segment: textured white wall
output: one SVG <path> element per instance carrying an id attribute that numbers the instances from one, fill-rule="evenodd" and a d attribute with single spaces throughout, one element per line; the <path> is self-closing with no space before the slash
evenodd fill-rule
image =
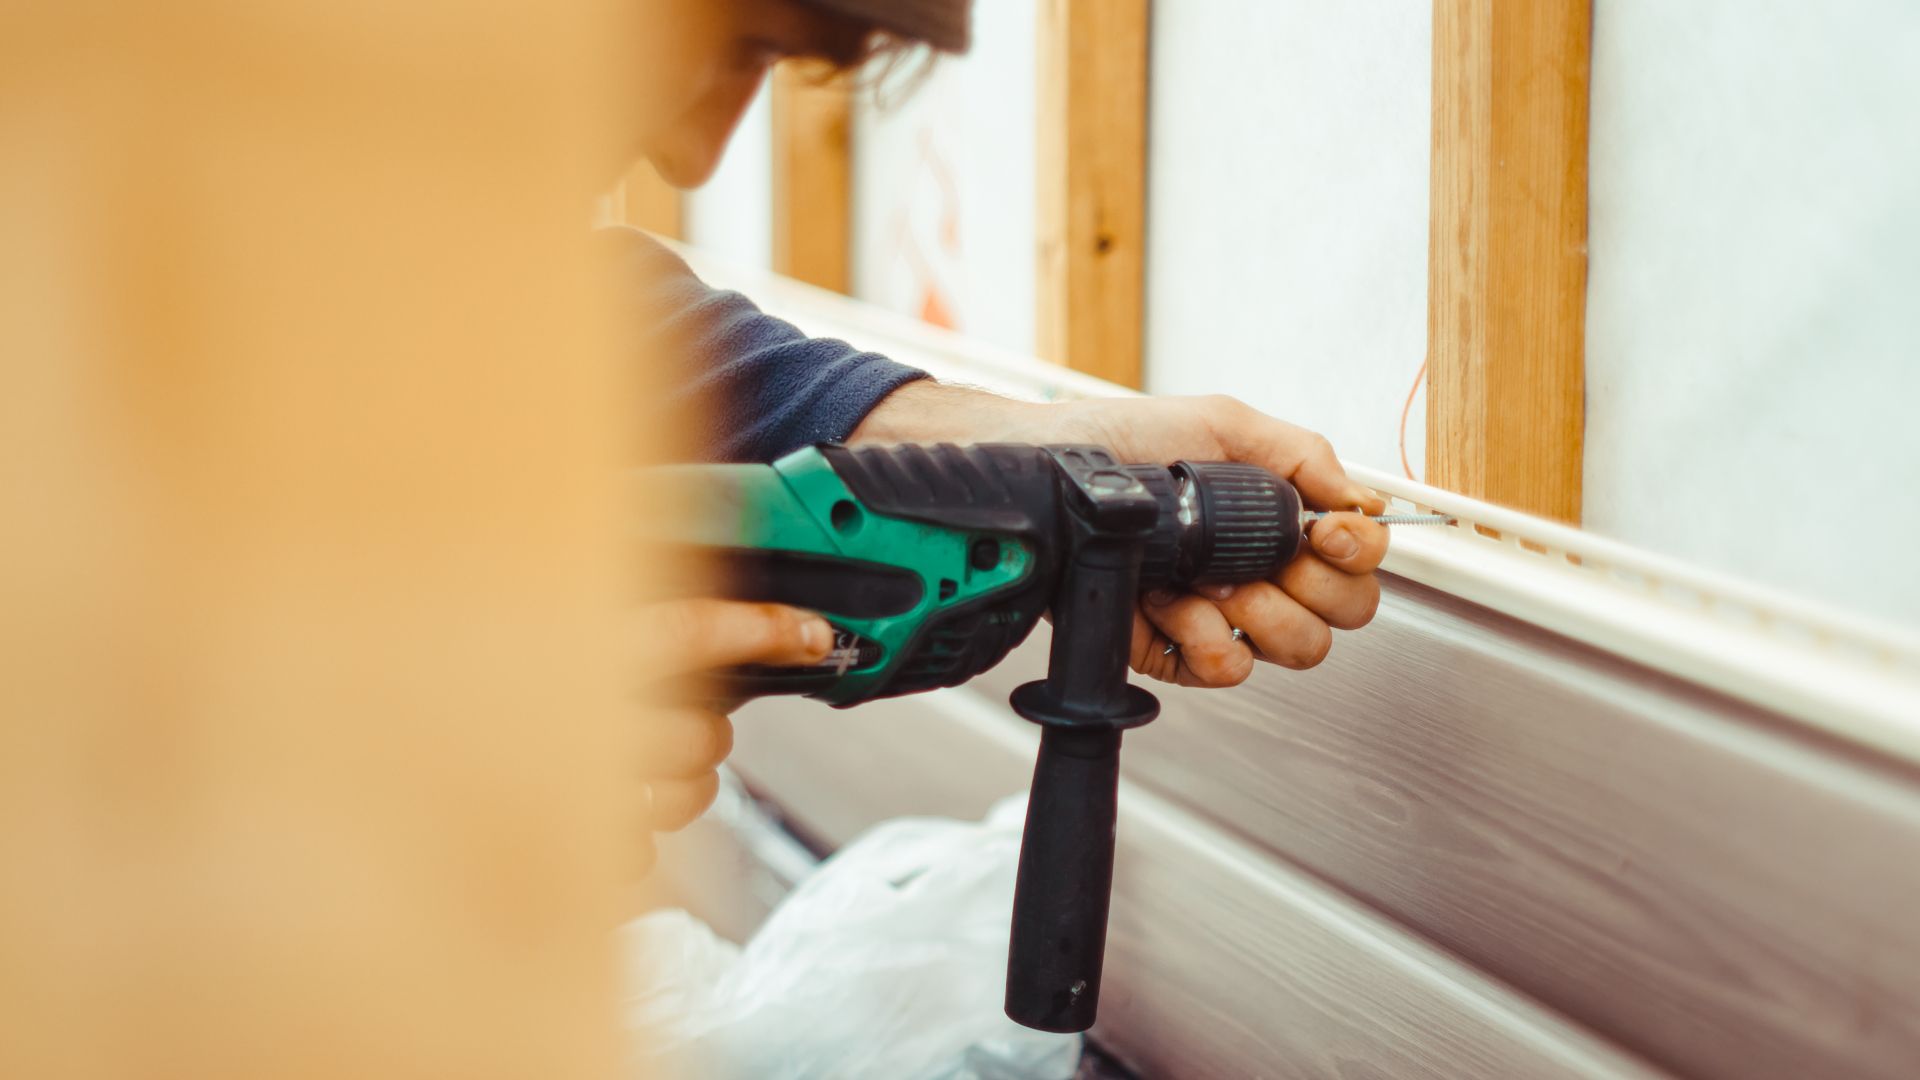
<path id="1" fill-rule="evenodd" d="M 979 0 L 974 9 L 974 50 L 966 57 L 940 57 L 928 78 L 904 97 L 876 107 L 870 93 L 858 97 L 854 138 L 853 292 L 856 296 L 894 310 L 920 316 L 933 289 L 957 330 L 1010 349 L 1030 353 L 1035 345 L 1036 8 L 1033 0 Z"/>
<path id="2" fill-rule="evenodd" d="M 772 267 L 771 95 L 769 79 L 743 117 L 715 173 L 708 183 L 687 196 L 685 213 L 687 239 L 730 263 L 759 270 Z"/>
<path id="3" fill-rule="evenodd" d="M 1866 0 L 1814 5 L 1746 0 L 1602 0 L 1596 7 L 1592 116 L 1586 527 L 1798 592 L 1908 621 L 1920 610 L 1920 575 L 1912 561 L 1920 529 L 1920 211 L 1920 6 L 1906 0 Z"/>
<path id="4" fill-rule="evenodd" d="M 1152 30 L 1146 382 L 1153 393 L 1231 392 L 1268 411 L 1323 432 L 1347 458 L 1399 473 L 1396 433 L 1402 405 L 1425 355 L 1431 78 L 1431 5 L 1403 0 L 1358 0 L 1334 4 L 1304 0 L 1213 0 L 1156 5 Z M 1424 395 L 1414 406 L 1407 447 L 1417 476 L 1424 460 Z"/>

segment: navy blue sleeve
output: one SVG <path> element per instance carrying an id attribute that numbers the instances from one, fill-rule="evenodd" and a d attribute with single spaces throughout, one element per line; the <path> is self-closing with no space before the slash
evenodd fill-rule
<path id="1" fill-rule="evenodd" d="M 670 249 L 635 229 L 613 228 L 599 230 L 613 265 L 620 312 L 643 355 L 658 356 L 672 365 L 667 381 L 667 409 L 689 421 L 701 460 L 762 463 L 816 442 L 843 441 L 880 400 L 905 383 L 926 377 L 925 373 L 834 339 L 810 338 L 789 323 L 765 313 L 739 293 L 708 288 Z"/>

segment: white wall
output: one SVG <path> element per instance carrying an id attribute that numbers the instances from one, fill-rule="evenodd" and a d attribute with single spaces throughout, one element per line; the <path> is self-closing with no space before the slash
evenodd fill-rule
<path id="1" fill-rule="evenodd" d="M 1920 193 L 1920 5 L 1904 0 L 1803 4 L 1738 0 L 1602 0 L 1596 7 L 1592 113 L 1586 525 L 1593 530 L 1803 593 L 1910 622 L 1920 618 L 1920 576 L 1911 559 L 1920 539 Z"/>
<path id="2" fill-rule="evenodd" d="M 1155 393 L 1231 392 L 1268 411 L 1320 431 L 1349 459 L 1400 472 L 1396 435 L 1401 409 L 1425 354 L 1432 5 L 1401 0 L 1213 0 L 1155 5 L 1152 27 L 1146 384 Z M 1407 448 L 1417 476 L 1423 464 L 1424 396 L 1415 402 Z"/>
<path id="3" fill-rule="evenodd" d="M 1035 88 L 1037 11 L 1033 0 L 979 0 L 974 9 L 973 51 L 964 57 L 940 57 L 926 80 L 902 97 L 876 108 L 871 93 L 857 97 L 853 152 L 853 292 L 857 297 L 909 315 L 923 315 L 931 295 L 955 328 L 1003 347 L 1030 353 L 1035 345 Z"/>
<path id="4" fill-rule="evenodd" d="M 771 83 L 769 79 L 744 115 L 713 177 L 702 187 L 690 193 L 685 202 L 686 239 L 711 252 L 724 261 L 752 269 L 770 269 L 772 261 L 772 160 Z"/>

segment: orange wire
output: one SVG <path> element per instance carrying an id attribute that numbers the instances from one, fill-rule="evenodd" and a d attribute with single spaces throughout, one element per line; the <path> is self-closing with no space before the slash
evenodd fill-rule
<path id="1" fill-rule="evenodd" d="M 1415 378 L 1404 405 L 1398 431 L 1398 445 L 1403 471 L 1407 479 L 1418 481 L 1411 469 L 1406 447 L 1407 429 L 1412 404 L 1421 387 L 1427 373 L 1427 364 L 1424 360 Z"/>

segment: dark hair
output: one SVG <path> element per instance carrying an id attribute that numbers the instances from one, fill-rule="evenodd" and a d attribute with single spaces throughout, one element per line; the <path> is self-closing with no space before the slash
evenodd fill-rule
<path id="1" fill-rule="evenodd" d="M 927 44 L 857 20 L 836 18 L 821 51 L 821 58 L 829 67 L 822 75 L 822 81 L 844 79 L 859 89 L 871 91 L 877 103 L 891 101 L 917 87 L 931 70 L 935 51 Z"/>

